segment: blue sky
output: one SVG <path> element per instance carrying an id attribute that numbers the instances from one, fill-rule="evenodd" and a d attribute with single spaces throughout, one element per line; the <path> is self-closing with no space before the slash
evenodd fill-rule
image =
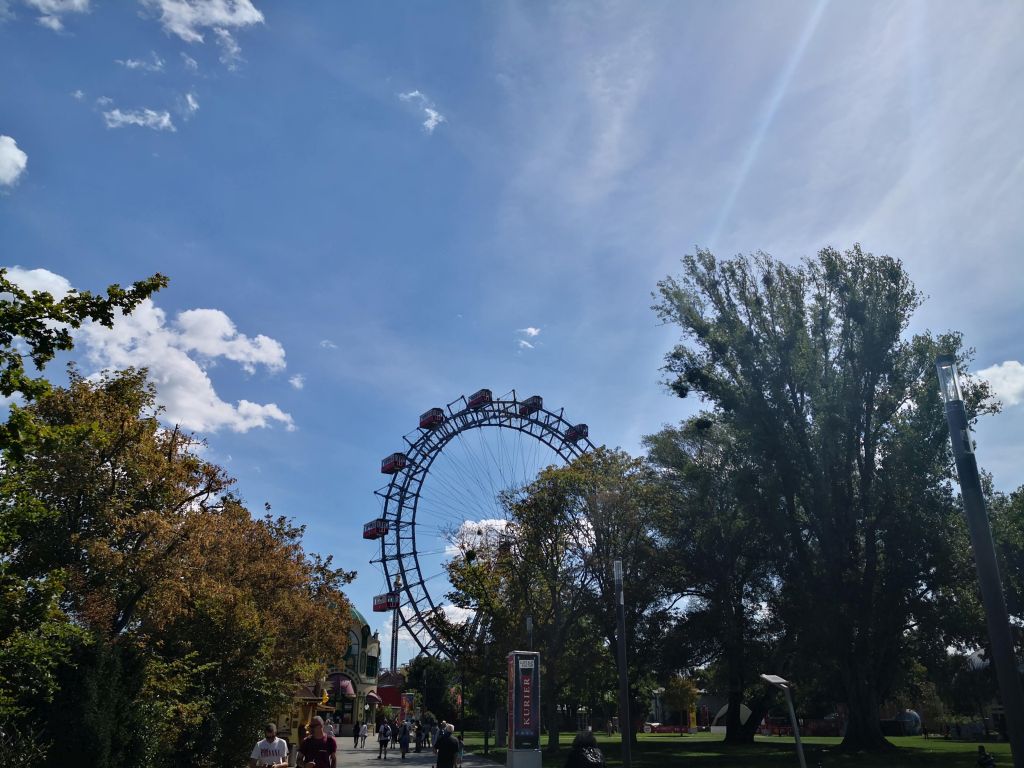
<path id="1" fill-rule="evenodd" d="M 689 414 L 696 404 L 672 399 L 659 384 L 661 358 L 677 337 L 649 309 L 654 284 L 698 244 L 724 256 L 761 249 L 792 262 L 830 243 L 901 257 L 928 300 L 916 317 L 916 328 L 962 329 L 1007 407 L 978 428 L 979 458 L 1004 490 L 1024 484 L 1024 351 L 1020 348 L 1024 219 L 1024 6 L 1017 2 L 511 3 L 273 3 L 262 0 L 0 0 L 0 263 L 17 268 L 28 284 L 97 289 L 160 271 L 171 276 L 171 286 L 114 334 L 82 333 L 79 356 L 86 368 L 140 363 L 153 367 L 170 414 L 210 437 L 210 456 L 228 466 L 254 509 L 265 501 L 309 524 L 308 544 L 361 573 L 350 593 L 364 614 L 383 585 L 358 530 L 377 513 L 378 461 L 400 445 L 420 412 L 481 387 L 542 394 L 602 442 L 637 451 L 640 437 Z"/>

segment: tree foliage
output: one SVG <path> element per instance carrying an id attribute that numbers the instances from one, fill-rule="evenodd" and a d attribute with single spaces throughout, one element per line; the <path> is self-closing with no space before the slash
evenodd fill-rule
<path id="1" fill-rule="evenodd" d="M 72 344 L 71 330 L 88 321 L 110 325 L 117 311 L 129 311 L 165 281 L 160 275 L 126 290 L 111 286 L 105 298 L 73 291 L 59 300 L 48 294 L 23 292 L 0 275 L 0 378 L 4 394 L 19 393 L 4 427 L 0 471 L 0 713 L 6 734 L 31 733 L 49 765 L 145 766 L 224 765 L 243 761 L 262 721 L 286 701 L 294 681 L 347 652 L 348 603 L 341 589 L 354 576 L 302 547 L 303 528 L 269 512 L 253 517 L 224 470 L 204 458 L 205 446 L 199 438 L 163 424 L 145 371 L 127 370 L 85 379 L 72 366 L 66 387 L 27 376 L 25 359 L 40 367 Z M 146 743 L 145 755 L 130 745 Z"/>
<path id="2" fill-rule="evenodd" d="M 885 747 L 877 715 L 908 649 L 908 632 L 931 616 L 952 591 L 961 556 L 954 545 L 963 529 L 951 495 L 949 444 L 933 371 L 934 357 L 940 352 L 955 354 L 963 364 L 968 355 L 958 334 L 908 334 L 909 320 L 922 299 L 898 260 L 867 254 L 857 246 L 844 253 L 828 248 L 794 268 L 763 254 L 720 261 L 706 250 L 684 258 L 682 275 L 659 283 L 658 314 L 681 329 L 684 341 L 667 356 L 668 385 L 681 397 L 695 392 L 728 417 L 737 429 L 769 499 L 764 523 L 787 556 L 777 571 L 783 599 L 778 615 L 788 628 L 799 631 L 801 655 L 822 661 L 849 707 L 847 747 Z M 982 410 L 987 387 L 978 383 L 967 391 L 972 416 Z"/>

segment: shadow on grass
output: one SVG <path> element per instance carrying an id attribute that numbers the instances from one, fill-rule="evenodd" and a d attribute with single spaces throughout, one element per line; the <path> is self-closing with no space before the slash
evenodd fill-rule
<path id="1" fill-rule="evenodd" d="M 652 735 L 643 737 L 632 749 L 632 768 L 666 768 L 673 766 L 704 768 L 766 768 L 798 765 L 793 739 L 777 738 L 758 739 L 753 745 L 736 746 L 723 744 L 722 738 L 701 734 L 692 736 Z M 906 737 L 891 739 L 897 749 L 881 754 L 840 752 L 838 739 L 813 738 L 805 741 L 804 748 L 808 768 L 827 768 L 844 766 L 870 768 L 967 768 L 976 765 L 977 743 Z M 621 744 L 613 738 L 602 737 L 598 741 L 609 766 L 622 766 Z M 562 750 L 556 754 L 543 753 L 543 768 L 564 768 L 571 736 L 564 738 Z M 987 744 L 986 749 L 995 756 L 998 766 L 1011 766 L 1008 744 Z M 467 734 L 467 746 L 479 756 L 482 742 Z M 499 763 L 505 763 L 505 751 L 492 749 L 489 759 Z"/>

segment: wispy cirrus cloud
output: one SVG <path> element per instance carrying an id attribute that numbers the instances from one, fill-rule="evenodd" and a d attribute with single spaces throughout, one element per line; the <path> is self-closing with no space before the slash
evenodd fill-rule
<path id="1" fill-rule="evenodd" d="M 25 4 L 40 14 L 37 18 L 38 23 L 56 32 L 64 31 L 63 17 L 68 14 L 79 14 L 88 12 L 90 8 L 90 0 L 24 0 Z"/>
<path id="2" fill-rule="evenodd" d="M 116 129 L 131 126 L 143 127 L 158 131 L 176 131 L 169 111 L 165 110 L 159 111 L 147 108 L 128 110 L 122 110 L 117 108 L 101 113 L 108 128 Z"/>
<path id="3" fill-rule="evenodd" d="M 305 383 L 305 376 L 302 374 L 295 374 L 288 379 L 289 384 L 296 390 L 300 390 L 304 389 Z"/>
<path id="4" fill-rule="evenodd" d="M 165 61 L 158 56 L 155 52 L 151 52 L 151 56 L 150 60 L 130 58 L 126 59 L 115 59 L 115 63 L 129 70 L 138 70 L 146 72 L 160 72 L 164 70 L 165 65 Z"/>
<path id="5" fill-rule="evenodd" d="M 209 372 L 220 359 L 235 363 L 251 376 L 261 369 L 276 372 L 285 369 L 285 350 L 278 341 L 262 334 L 252 337 L 240 332 L 235 324 L 224 312 L 214 309 L 193 309 L 179 312 L 173 319 L 148 298 L 129 315 L 118 315 L 111 329 L 89 322 L 74 332 L 77 348 L 83 350 L 86 361 L 94 371 L 106 369 L 147 368 L 156 387 L 158 403 L 164 408 L 163 420 L 200 432 L 215 432 L 222 429 L 242 432 L 279 424 L 290 430 L 295 429 L 292 417 L 274 403 L 257 403 L 243 398 L 231 404 L 218 396 Z M 26 269 L 16 266 L 8 269 L 8 278 L 26 290 L 48 291 L 59 298 L 73 287 L 67 279 L 46 269 Z"/>
<path id="6" fill-rule="evenodd" d="M 441 123 L 447 122 L 446 117 L 436 109 L 434 103 L 425 94 L 418 90 L 411 91 L 398 94 L 398 98 L 404 102 L 413 104 L 419 107 L 422 111 L 425 118 L 422 123 L 422 127 L 427 134 L 432 134 Z"/>

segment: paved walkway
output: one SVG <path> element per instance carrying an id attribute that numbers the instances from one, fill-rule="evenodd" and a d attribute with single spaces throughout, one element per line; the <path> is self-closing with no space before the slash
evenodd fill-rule
<path id="1" fill-rule="evenodd" d="M 387 760 L 377 760 L 378 744 L 367 739 L 366 749 L 352 749 L 352 737 L 346 738 L 342 737 L 339 741 L 339 749 L 337 753 L 337 763 L 340 768 L 382 768 L 386 766 L 409 766 L 409 768 L 429 768 L 437 764 L 432 750 L 426 748 L 418 754 L 411 750 L 407 755 L 405 761 L 401 759 L 400 749 L 389 750 Z M 463 768 L 495 768 L 496 763 L 479 756 L 468 753 L 463 758 Z"/>

